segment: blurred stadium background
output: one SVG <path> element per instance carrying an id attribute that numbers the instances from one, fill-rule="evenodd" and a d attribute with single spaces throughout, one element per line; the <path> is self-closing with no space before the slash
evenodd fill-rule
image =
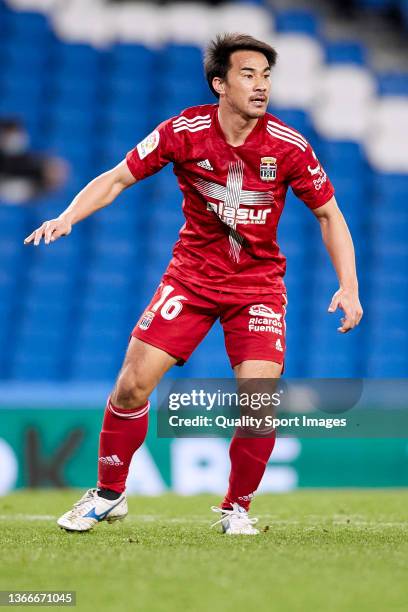
<path id="1" fill-rule="evenodd" d="M 360 328 L 344 338 L 336 333 L 336 320 L 325 311 L 337 284 L 313 216 L 290 193 L 280 226 L 280 245 L 288 260 L 288 349 L 285 374 L 291 377 L 406 377 L 408 366 L 408 207 L 408 0 L 287 1 L 279 0 L 223 3 L 121 2 L 94 0 L 0 0 L 0 118 L 20 118 L 28 128 L 32 149 L 66 158 L 71 169 L 67 183 L 56 192 L 19 205 L 0 199 L 0 413 L 1 493 L 17 485 L 92 485 L 98 430 L 104 402 L 124 354 L 129 332 L 154 291 L 170 257 L 182 221 L 180 193 L 170 167 L 124 193 L 116 203 L 75 227 L 71 236 L 49 247 L 23 248 L 23 238 L 44 220 L 57 216 L 87 181 L 115 164 L 159 122 L 186 107 L 214 101 L 202 76 L 202 47 L 218 31 L 244 31 L 271 42 L 281 55 L 272 80 L 271 112 L 301 131 L 312 143 L 335 186 L 337 198 L 348 220 L 356 247 L 365 318 Z M 310 441 L 284 442 L 266 487 L 270 490 L 309 486 L 408 484 L 406 442 L 349 441 L 348 464 L 338 468 L 338 442 Z M 147 450 L 134 471 L 133 491 L 156 493 L 169 485 L 182 492 L 216 489 L 214 470 L 207 480 L 204 475 L 210 461 L 222 461 L 222 481 L 227 467 L 223 441 L 176 441 L 172 451 L 170 442 L 155 440 L 153 425 Z M 212 377 L 230 376 L 221 331 L 217 324 L 186 366 L 173 369 L 169 376 Z M 325 466 L 316 467 L 324 455 Z"/>

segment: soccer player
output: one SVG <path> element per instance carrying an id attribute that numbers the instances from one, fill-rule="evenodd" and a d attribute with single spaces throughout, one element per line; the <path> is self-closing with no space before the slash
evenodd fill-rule
<path id="1" fill-rule="evenodd" d="M 155 294 L 134 328 L 124 361 L 107 404 L 100 436 L 97 487 L 89 490 L 58 522 L 61 527 L 73 531 L 87 531 L 100 521 L 123 519 L 127 513 L 125 485 L 132 456 L 144 441 L 148 425 L 149 396 L 162 377 L 173 365 L 185 362 L 218 318 L 223 326 L 226 350 L 237 379 L 280 378 L 284 362 L 286 289 L 284 284 L 285 260 L 276 242 L 277 225 L 282 212 L 288 187 L 309 207 L 320 223 L 322 237 L 338 277 L 339 286 L 330 303 L 329 313 L 339 308 L 345 311 L 338 332 L 345 333 L 358 325 L 362 316 L 352 240 L 347 225 L 334 197 L 334 189 L 310 145 L 301 134 L 267 112 L 271 84 L 270 75 L 278 54 L 270 45 L 243 34 L 224 34 L 208 45 L 204 63 L 207 81 L 219 104 L 191 107 L 162 123 L 132 150 L 121 163 L 88 184 L 58 218 L 45 222 L 25 239 L 25 243 L 48 244 L 70 233 L 73 225 L 112 202 L 125 189 L 172 162 L 184 198 L 182 206 L 185 219 L 169 265 Z M 219 509 L 223 531 L 228 534 L 256 534 L 255 519 L 248 517 L 250 502 L 260 483 L 275 443 L 275 435 L 253 437 L 244 435 L 238 430 L 230 443 L 231 470 L 228 490 Z"/>

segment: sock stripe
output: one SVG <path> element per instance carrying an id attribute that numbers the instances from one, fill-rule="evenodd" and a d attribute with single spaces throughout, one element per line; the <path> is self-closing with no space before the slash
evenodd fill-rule
<path id="1" fill-rule="evenodd" d="M 119 409 L 113 406 L 109 399 L 107 409 L 114 415 L 120 418 L 127 419 L 135 419 L 140 418 L 144 416 L 148 413 L 150 406 L 149 400 L 145 405 L 140 407 L 136 410 L 131 412 L 132 411 L 123 411 L 123 412 Z"/>

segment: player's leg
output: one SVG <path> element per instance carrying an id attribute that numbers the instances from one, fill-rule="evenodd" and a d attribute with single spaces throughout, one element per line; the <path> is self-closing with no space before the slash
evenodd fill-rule
<path id="1" fill-rule="evenodd" d="M 100 439 L 98 470 L 98 489 L 90 489 L 74 508 L 59 519 L 58 524 L 66 529 L 81 531 L 90 529 L 99 521 L 123 518 L 128 513 L 124 491 L 130 463 L 133 455 L 143 442 L 147 433 L 148 413 L 149 406 L 148 397 L 163 375 L 173 364 L 185 362 L 213 324 L 217 316 L 216 307 L 200 295 L 200 291 L 165 276 L 148 307 L 134 328 L 125 359 L 106 407 Z"/>
<path id="2" fill-rule="evenodd" d="M 133 455 L 145 440 L 148 426 L 149 396 L 164 374 L 176 363 L 177 359 L 161 349 L 146 343 L 132 336 L 124 361 L 113 390 L 107 402 L 100 438 L 98 464 L 98 494 L 106 499 L 113 500 L 118 499 L 125 489 L 129 468 Z"/>
<path id="3" fill-rule="evenodd" d="M 180 283 L 175 279 L 164 276 L 163 280 L 149 305 L 135 326 L 124 363 L 108 403 L 100 441 L 100 449 L 98 486 L 102 496 L 114 498 L 115 494 L 124 492 L 130 462 L 134 453 L 143 442 L 146 435 L 149 404 L 148 399 L 150 394 L 165 373 L 174 365 L 179 362 L 183 363 L 208 331 L 215 319 L 215 314 L 208 314 L 209 305 L 194 288 Z M 109 459 L 117 457 L 122 465 L 114 465 Z"/>
<path id="4" fill-rule="evenodd" d="M 127 503 L 125 495 L 125 487 L 130 464 L 134 453 L 143 443 L 147 434 L 149 405 L 148 397 L 163 375 L 178 360 L 166 352 L 132 337 L 121 369 L 112 393 L 107 402 L 100 437 L 98 465 L 98 488 L 89 489 L 73 508 L 58 519 L 59 526 L 70 531 L 87 531 L 103 520 L 113 521 L 123 519 L 127 514 Z"/>
<path id="5" fill-rule="evenodd" d="M 282 373 L 285 343 L 285 326 L 284 321 L 286 302 L 286 296 L 276 296 L 261 305 L 236 303 L 231 307 L 226 309 L 221 319 L 223 325 L 227 350 L 237 379 L 244 380 L 239 389 L 249 394 L 253 393 L 266 392 L 272 395 L 275 390 L 276 383 Z M 275 444 L 275 431 L 264 427 L 261 431 L 248 428 L 238 428 L 231 442 L 229 451 L 231 464 L 228 490 L 221 506 L 223 512 L 222 525 L 227 533 L 244 533 L 253 534 L 257 533 L 247 515 L 251 500 L 259 486 Z M 265 408 L 264 417 L 271 412 L 271 408 Z M 257 417 L 262 416 L 258 410 Z M 258 312 L 263 313 L 259 318 Z"/>

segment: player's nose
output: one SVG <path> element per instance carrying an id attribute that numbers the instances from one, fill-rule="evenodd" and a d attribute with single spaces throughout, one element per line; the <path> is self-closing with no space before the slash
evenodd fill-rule
<path id="1" fill-rule="evenodd" d="M 267 85 L 264 79 L 260 79 L 254 83 L 254 90 L 257 92 L 265 92 L 267 89 Z"/>

